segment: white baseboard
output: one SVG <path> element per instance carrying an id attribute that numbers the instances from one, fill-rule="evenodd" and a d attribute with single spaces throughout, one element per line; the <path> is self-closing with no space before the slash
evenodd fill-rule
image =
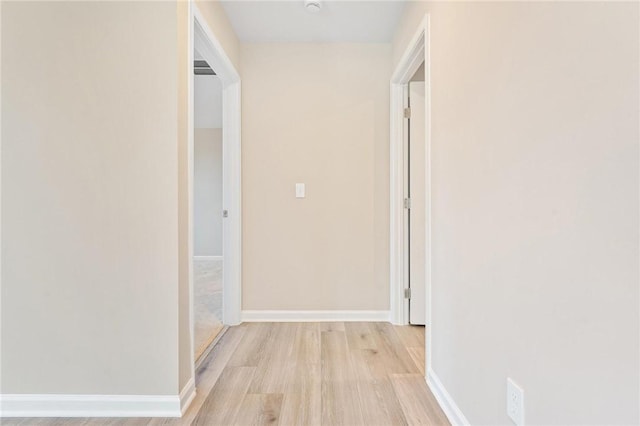
<path id="1" fill-rule="evenodd" d="M 466 418 L 454 400 L 448 392 L 434 371 L 430 369 L 427 374 L 426 381 L 428 386 L 451 424 L 452 425 L 470 425 L 470 422 Z"/>
<path id="2" fill-rule="evenodd" d="M 352 310 L 347 311 L 341 310 L 319 310 L 317 311 L 307 310 L 245 310 L 241 314 L 241 320 L 244 322 L 334 322 L 338 321 L 343 322 L 360 321 L 383 322 L 388 322 L 390 317 L 390 311 Z"/>
<path id="3" fill-rule="evenodd" d="M 193 260 L 199 260 L 203 261 L 208 260 L 223 260 L 223 256 L 193 256 Z"/>
<path id="4" fill-rule="evenodd" d="M 180 407 L 181 415 L 183 415 L 189 407 L 196 395 L 196 390 L 195 381 L 193 376 L 187 383 L 181 391 L 179 396 L 180 400 Z"/>
<path id="5" fill-rule="evenodd" d="M 0 396 L 0 417 L 181 417 L 181 401 L 179 395 L 72 395 L 48 394 L 5 394 Z"/>

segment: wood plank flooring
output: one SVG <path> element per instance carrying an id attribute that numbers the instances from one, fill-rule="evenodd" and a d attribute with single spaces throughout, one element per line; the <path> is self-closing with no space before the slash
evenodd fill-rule
<path id="1" fill-rule="evenodd" d="M 101 426 L 112 425 L 135 426 L 172 425 L 215 426 L 248 425 L 448 425 L 448 421 L 426 385 L 424 378 L 424 327 L 394 326 L 387 323 L 248 323 L 229 328 L 197 372 L 197 396 L 183 418 L 177 419 L 1 419 L 2 425 L 82 425 Z"/>

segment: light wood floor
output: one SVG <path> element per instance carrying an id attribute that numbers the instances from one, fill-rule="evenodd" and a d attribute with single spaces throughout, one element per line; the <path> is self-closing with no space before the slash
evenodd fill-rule
<path id="1" fill-rule="evenodd" d="M 197 396 L 182 419 L 3 419 L 2 424 L 13 425 L 188 425 L 387 425 L 449 424 L 426 385 L 424 378 L 424 327 L 401 327 L 383 323 L 250 323 L 229 328 L 197 372 Z"/>

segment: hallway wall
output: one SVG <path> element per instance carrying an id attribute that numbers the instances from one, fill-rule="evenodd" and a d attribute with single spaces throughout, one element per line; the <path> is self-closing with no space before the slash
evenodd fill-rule
<path id="1" fill-rule="evenodd" d="M 176 3 L 167 2 L 2 2 L 2 224 L 1 390 L 3 394 L 178 395 L 178 306 L 176 302 L 178 273 L 177 146 Z"/>
<path id="2" fill-rule="evenodd" d="M 222 203 L 222 129 L 196 128 L 194 134 L 194 256 L 223 256 L 222 237 L 223 230 Z"/>
<path id="3" fill-rule="evenodd" d="M 388 269 L 388 195 L 389 81 L 390 45 L 386 44 L 243 44 L 242 48 L 243 216 L 243 310 L 389 310 Z M 295 199 L 295 183 L 306 183 L 306 199 Z"/>
<path id="4" fill-rule="evenodd" d="M 426 10 L 431 14 L 432 107 L 433 369 L 472 424 L 512 424 L 506 414 L 506 377 L 511 377 L 524 388 L 526 424 L 638 424 L 639 386 L 639 154 L 639 3 L 573 2 L 413 2 L 408 4 L 394 43 L 393 54 L 395 65 Z"/>
<path id="5" fill-rule="evenodd" d="M 223 49 L 237 71 L 240 71 L 241 65 L 241 58 L 240 43 L 232 26 L 219 0 L 193 0 L 196 5 Z M 184 0 L 178 0 L 179 3 Z"/>

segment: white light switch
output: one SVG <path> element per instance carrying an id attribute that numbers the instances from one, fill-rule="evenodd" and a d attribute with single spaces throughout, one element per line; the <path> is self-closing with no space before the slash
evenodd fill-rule
<path id="1" fill-rule="evenodd" d="M 296 183 L 295 187 L 296 191 L 296 198 L 304 198 L 305 196 L 305 184 L 303 183 Z"/>

